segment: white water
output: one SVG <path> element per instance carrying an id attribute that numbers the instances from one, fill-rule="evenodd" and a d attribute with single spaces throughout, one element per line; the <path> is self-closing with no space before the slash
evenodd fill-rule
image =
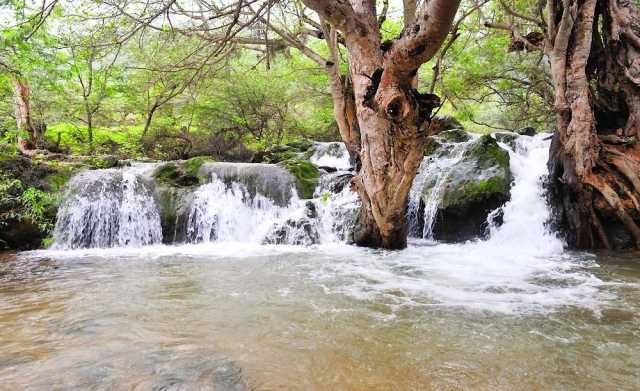
<path id="1" fill-rule="evenodd" d="M 205 256 L 212 260 L 251 257 L 265 257 L 269 260 L 291 255 L 300 260 L 295 274 L 321 286 L 326 295 L 345 295 L 365 302 L 388 306 L 390 316 L 408 306 L 433 306 L 458 307 L 474 311 L 487 311 L 514 314 L 543 313 L 569 306 L 598 310 L 611 296 L 602 290 L 603 282 L 591 273 L 598 266 L 592 259 L 563 252 L 563 243 L 544 226 L 550 214 L 544 198 L 542 180 L 546 172 L 549 142 L 541 135 L 534 137 L 520 137 L 516 151 L 510 151 L 514 183 L 511 200 L 504 206 L 504 225 L 492 227 L 489 240 L 459 244 L 444 244 L 421 240 L 411 242 L 408 249 L 397 252 L 375 251 L 339 244 L 348 214 L 357 210 L 357 196 L 346 188 L 337 194 L 325 193 L 331 182 L 331 176 L 319 187 L 316 200 L 321 245 L 308 247 L 294 246 L 265 246 L 261 244 L 272 228 L 290 219 L 302 219 L 305 214 L 304 202 L 294 197 L 288 206 L 280 207 L 259 194 L 250 195 L 242 185 L 225 186 L 221 181 L 213 180 L 196 191 L 190 221 L 192 241 L 202 243 L 180 246 L 150 246 L 139 249 L 115 248 L 100 254 L 106 257 L 122 257 L 139 256 L 152 259 L 171 254 L 183 254 L 189 256 Z M 96 250 L 88 249 L 62 252 L 45 252 L 51 256 L 76 258 L 96 255 Z"/>
<path id="2" fill-rule="evenodd" d="M 332 142 L 330 143 L 315 143 L 313 147 L 315 151 L 309 160 L 315 165 L 321 167 L 329 167 L 338 170 L 349 170 L 351 167 L 350 157 L 347 149 L 344 143 L 340 142 Z"/>
<path id="3" fill-rule="evenodd" d="M 141 165 L 122 169 L 112 169 L 88 171 L 75 176 L 69 183 L 67 196 L 59 211 L 54 236 L 54 249 L 70 249 L 82 247 L 98 248 L 113 247 L 138 247 L 161 242 L 162 238 L 159 213 L 150 190 L 144 182 L 142 175 L 150 169 L 145 165 Z"/>
<path id="4" fill-rule="evenodd" d="M 542 181 L 546 172 L 549 142 L 543 139 L 549 135 L 519 138 L 516 151 L 511 151 L 511 169 L 515 179 L 511 199 L 504 207 L 504 224 L 499 227 L 492 227 L 489 240 L 455 244 L 446 244 L 416 241 L 405 251 L 388 253 L 381 256 L 374 253 L 358 255 L 344 255 L 345 261 L 329 263 L 313 275 L 324 283 L 328 292 L 344 294 L 363 300 L 387 303 L 394 308 L 410 305 L 439 305 L 464 307 L 469 309 L 513 313 L 544 312 L 564 305 L 576 305 L 597 310 L 602 300 L 607 299 L 599 290 L 603 283 L 588 271 L 597 267 L 595 263 L 564 253 L 562 241 L 548 230 L 549 209 L 545 201 Z M 333 286 L 336 276 L 348 281 Z"/>
<path id="5" fill-rule="evenodd" d="M 234 241 L 252 243 L 261 243 L 266 237 L 269 232 L 278 222 L 301 215 L 302 204 L 293 188 L 292 190 L 293 196 L 289 201 L 289 205 L 284 207 L 277 206 L 274 201 L 259 193 L 252 195 L 245 185 L 236 182 L 228 186 L 213 174 L 211 182 L 201 186 L 195 191 L 187 226 L 187 237 L 190 243 L 197 243 L 213 241 Z"/>
<path id="6" fill-rule="evenodd" d="M 445 157 L 436 158 L 428 157 L 424 159 L 410 191 L 408 208 L 407 211 L 409 227 L 409 232 L 416 234 L 420 234 L 420 237 L 427 239 L 433 239 L 433 228 L 439 205 L 441 204 L 445 186 L 450 175 L 456 164 L 460 162 L 468 148 L 475 138 L 468 142 L 453 144 L 451 152 Z M 418 229 L 420 217 L 419 215 L 423 189 L 428 180 L 436 180 L 428 199 L 424 205 L 423 218 L 423 228 L 421 234 Z"/>

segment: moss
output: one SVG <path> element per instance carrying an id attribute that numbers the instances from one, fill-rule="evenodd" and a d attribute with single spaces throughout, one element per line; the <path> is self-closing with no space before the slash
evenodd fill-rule
<path id="1" fill-rule="evenodd" d="M 285 145 L 292 148 L 298 152 L 303 152 L 307 151 L 313 146 L 313 142 L 311 140 L 301 139 L 303 140 L 298 140 L 289 142 Z"/>
<path id="2" fill-rule="evenodd" d="M 189 176 L 196 177 L 198 176 L 198 173 L 201 167 L 204 163 L 212 161 L 212 159 L 205 157 L 195 157 L 190 159 L 185 162 L 185 174 Z"/>
<path id="3" fill-rule="evenodd" d="M 470 140 L 471 136 L 465 131 L 461 129 L 453 129 L 439 132 L 437 136 L 447 141 L 457 143 L 465 142 Z"/>
<path id="4" fill-rule="evenodd" d="M 467 155 L 476 158 L 481 169 L 485 169 L 497 165 L 502 168 L 508 170 L 509 168 L 509 154 L 499 146 L 496 140 L 489 135 L 484 135 L 479 139 L 467 153 Z"/>
<path id="5" fill-rule="evenodd" d="M 434 154 L 438 149 L 442 147 L 441 143 L 439 142 L 435 139 L 431 137 L 429 137 L 426 142 L 424 149 L 424 155 L 426 156 L 430 156 Z"/>
<path id="6" fill-rule="evenodd" d="M 302 194 L 301 193 L 302 198 L 307 199 L 312 198 L 320 176 L 320 173 L 317 167 L 316 167 L 308 161 L 296 159 L 291 159 L 278 163 L 296 177 L 300 185 Z"/>
<path id="7" fill-rule="evenodd" d="M 492 178 L 468 182 L 459 188 L 452 191 L 448 191 L 445 195 L 443 201 L 443 207 L 465 205 L 485 200 L 497 194 L 507 194 L 509 191 L 509 182 L 503 177 L 492 177 Z"/>
<path id="8" fill-rule="evenodd" d="M 51 174 L 46 177 L 46 180 L 52 192 L 60 192 L 64 186 L 70 179 L 74 171 L 70 168 L 61 168 L 58 172 Z"/>
<path id="9" fill-rule="evenodd" d="M 266 155 L 263 160 L 264 163 L 276 164 L 282 162 L 286 160 L 296 159 L 298 157 L 298 153 L 294 151 L 288 150 L 287 151 L 275 152 L 270 153 Z"/>

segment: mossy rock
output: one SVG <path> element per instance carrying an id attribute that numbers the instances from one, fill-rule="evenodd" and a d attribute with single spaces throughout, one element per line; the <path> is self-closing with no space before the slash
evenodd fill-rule
<path id="1" fill-rule="evenodd" d="M 510 197 L 511 175 L 508 152 L 500 148 L 496 140 L 487 135 L 480 138 L 470 145 L 460 161 L 454 165 L 448 173 L 444 183 L 433 229 L 435 239 L 454 242 L 472 239 L 485 236 L 486 230 L 486 223 L 488 215 L 508 201 Z M 422 199 L 423 205 L 427 203 L 435 186 L 437 178 L 433 178 L 424 185 Z"/>
<path id="2" fill-rule="evenodd" d="M 289 142 L 285 145 L 289 147 L 290 147 L 299 152 L 304 152 L 309 150 L 313 145 L 313 141 L 305 139 L 301 139 L 303 140 L 298 140 Z"/>
<path id="3" fill-rule="evenodd" d="M 297 180 L 300 186 L 301 193 L 300 196 L 304 199 L 310 199 L 312 198 L 320 176 L 318 168 L 308 161 L 296 159 L 290 159 L 279 163 L 280 166 L 288 170 Z"/>
<path id="4" fill-rule="evenodd" d="M 479 169 L 486 169 L 497 165 L 501 168 L 507 170 L 509 169 L 509 156 L 508 152 L 501 148 L 495 139 L 489 135 L 484 135 L 477 141 L 473 145 L 465 155 L 472 158 L 477 159 Z"/>
<path id="5" fill-rule="evenodd" d="M 461 129 L 452 129 L 441 132 L 437 135 L 438 137 L 452 143 L 459 143 L 466 142 L 471 140 L 471 136 L 465 130 Z"/>
<path id="6" fill-rule="evenodd" d="M 167 163 L 155 171 L 154 176 L 159 183 L 170 186 L 179 187 L 190 187 L 199 184 L 199 178 L 195 175 L 191 175 L 187 173 L 185 167 L 176 163 Z"/>
<path id="7" fill-rule="evenodd" d="M 276 164 L 288 160 L 299 159 L 308 161 L 313 153 L 313 142 L 309 140 L 304 139 L 289 142 L 283 145 L 277 145 L 256 153 L 252 161 L 254 163 L 261 163 Z"/>

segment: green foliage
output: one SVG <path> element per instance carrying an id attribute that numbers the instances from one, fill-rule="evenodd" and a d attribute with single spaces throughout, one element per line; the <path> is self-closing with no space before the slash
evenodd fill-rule
<path id="1" fill-rule="evenodd" d="M 49 232 L 53 229 L 56 209 L 59 201 L 59 194 L 54 194 L 42 191 L 33 187 L 28 187 L 22 194 L 20 198 L 23 207 L 22 218 L 29 218 L 39 226 L 42 231 Z"/>

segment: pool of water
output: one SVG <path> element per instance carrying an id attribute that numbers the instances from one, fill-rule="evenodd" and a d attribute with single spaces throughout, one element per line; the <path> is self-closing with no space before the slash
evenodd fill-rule
<path id="1" fill-rule="evenodd" d="M 640 255 L 562 253 L 554 256 L 518 258 L 518 254 L 494 252 L 478 243 L 450 245 L 415 242 L 405 251 L 393 252 L 366 250 L 343 245 L 304 247 L 250 245 L 246 243 L 220 243 L 174 247 L 159 246 L 135 249 L 48 251 L 3 255 L 0 265 L 0 389 L 71 389 L 362 390 L 635 390 L 640 389 Z"/>

